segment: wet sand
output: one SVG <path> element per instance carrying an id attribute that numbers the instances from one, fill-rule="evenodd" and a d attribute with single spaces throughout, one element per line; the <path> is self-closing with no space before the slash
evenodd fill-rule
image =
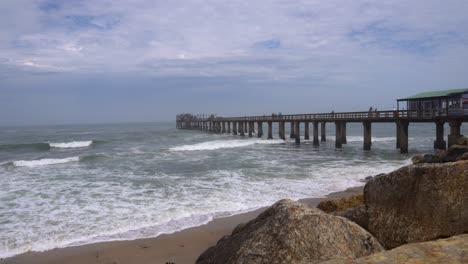
<path id="1" fill-rule="evenodd" d="M 145 264 L 171 263 L 180 264 L 190 264 L 194 262 L 202 252 L 211 246 L 215 245 L 220 238 L 231 233 L 234 228 L 239 224 L 253 219 L 267 207 L 257 210 L 228 217 L 220 218 L 215 219 L 204 225 L 186 229 L 170 234 L 164 234 L 154 238 L 142 239 L 127 241 L 105 242 L 65 248 L 55 249 L 43 252 L 30 252 L 22 254 L 9 258 L 0 260 L 0 264 L 12 263 L 19 264 L 53 264 L 57 263 L 72 264 L 97 263 L 104 264 L 122 264 L 126 263 Z M 362 192 L 363 187 L 354 187 L 341 192 L 332 193 L 323 198 L 308 198 L 300 201 L 310 206 L 315 206 L 321 201 L 328 199 L 342 197 Z"/>

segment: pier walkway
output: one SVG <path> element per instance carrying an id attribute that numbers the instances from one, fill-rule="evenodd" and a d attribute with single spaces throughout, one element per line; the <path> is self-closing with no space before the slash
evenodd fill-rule
<path id="1" fill-rule="evenodd" d="M 276 123 L 278 127 L 278 137 L 282 139 L 286 139 L 285 130 L 286 123 L 289 123 L 291 130 L 290 137 L 295 139 L 296 144 L 300 144 L 301 134 L 300 128 L 302 122 L 304 125 L 304 137 L 307 141 L 310 137 L 309 126 L 312 125 L 312 130 L 313 144 L 318 146 L 321 141 L 326 141 L 326 123 L 334 123 L 336 128 L 335 137 L 335 147 L 340 148 L 347 143 L 346 134 L 346 127 L 347 123 L 362 123 L 363 127 L 363 150 L 370 150 L 372 143 L 372 123 L 395 123 L 396 148 L 400 149 L 401 153 L 408 153 L 408 128 L 410 123 L 434 123 L 436 126 L 436 132 L 434 144 L 434 148 L 439 149 L 445 149 L 447 144 L 444 138 L 444 124 L 448 123 L 450 127 L 450 133 L 448 136 L 448 146 L 454 145 L 456 141 L 461 135 L 461 124 L 468 121 L 468 115 L 460 114 L 453 115 L 446 111 L 440 111 L 440 109 L 432 109 L 428 111 L 395 110 L 377 111 L 351 112 L 338 112 L 307 114 L 289 114 L 287 115 L 277 114 L 258 116 L 230 117 L 221 117 L 187 114 L 183 114 L 177 115 L 176 122 L 177 129 L 192 129 L 206 131 L 216 133 L 231 133 L 235 135 L 254 137 L 252 135 L 256 132 L 257 137 L 263 137 L 263 124 L 267 123 L 267 139 L 273 139 L 273 124 Z M 320 131 L 320 141 L 319 138 L 319 129 Z"/>

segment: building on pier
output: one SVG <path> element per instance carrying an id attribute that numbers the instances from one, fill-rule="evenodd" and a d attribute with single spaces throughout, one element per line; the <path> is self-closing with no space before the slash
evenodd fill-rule
<path id="1" fill-rule="evenodd" d="M 406 107 L 409 116 L 430 117 L 445 117 L 468 116 L 468 89 L 453 89 L 455 90 L 450 90 L 426 92 L 421 93 L 405 98 L 398 99 L 398 109 L 400 109 L 400 102 L 406 102 Z"/>

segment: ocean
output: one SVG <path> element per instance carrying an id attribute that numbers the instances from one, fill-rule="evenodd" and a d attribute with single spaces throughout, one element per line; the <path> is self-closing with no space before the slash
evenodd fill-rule
<path id="1" fill-rule="evenodd" d="M 296 146 L 293 139 L 279 140 L 276 126 L 273 140 L 262 139 L 175 129 L 175 123 L 161 123 L 49 126 L 0 128 L 0 257 L 4 258 L 29 251 L 39 251 L 103 241 L 126 240 L 156 236 L 207 223 L 214 218 L 231 215 L 269 205 L 282 198 L 299 199 L 309 197 L 320 197 L 329 193 L 364 184 L 365 177 L 388 172 L 410 163 L 410 158 L 417 153 L 431 152 L 435 135 L 435 124 L 410 124 L 409 154 L 401 155 L 395 147 L 395 124 L 373 124 L 373 143 L 371 151 L 362 151 L 362 124 L 347 124 L 348 142 L 341 150 L 334 150 L 334 125 L 327 125 L 327 141 L 316 147 L 309 141 L 302 141 L 300 146 Z M 465 125 L 464 134 L 468 133 Z"/>

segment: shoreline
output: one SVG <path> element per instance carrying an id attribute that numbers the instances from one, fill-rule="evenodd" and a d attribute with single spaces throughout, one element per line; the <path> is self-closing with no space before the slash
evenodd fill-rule
<path id="1" fill-rule="evenodd" d="M 252 220 L 256 217 L 268 207 L 263 207 L 255 210 L 226 217 L 216 218 L 202 225 L 185 229 L 168 234 L 162 234 L 155 237 L 132 240 L 101 242 L 83 245 L 52 249 L 44 252 L 27 252 L 12 257 L 1 259 L 0 264 L 6 264 L 29 263 L 33 264 L 52 263 L 68 263 L 72 264 L 87 263 L 134 263 L 138 264 L 151 263 L 162 263 L 171 262 L 179 264 L 194 263 L 198 256 L 208 248 L 216 244 L 219 239 L 226 235 L 229 235 L 238 224 Z M 330 193 L 323 197 L 318 198 L 314 197 L 301 199 L 299 201 L 310 206 L 317 206 L 318 203 L 324 200 L 342 197 L 363 192 L 364 185 L 360 186 L 352 187 L 342 191 Z"/>

